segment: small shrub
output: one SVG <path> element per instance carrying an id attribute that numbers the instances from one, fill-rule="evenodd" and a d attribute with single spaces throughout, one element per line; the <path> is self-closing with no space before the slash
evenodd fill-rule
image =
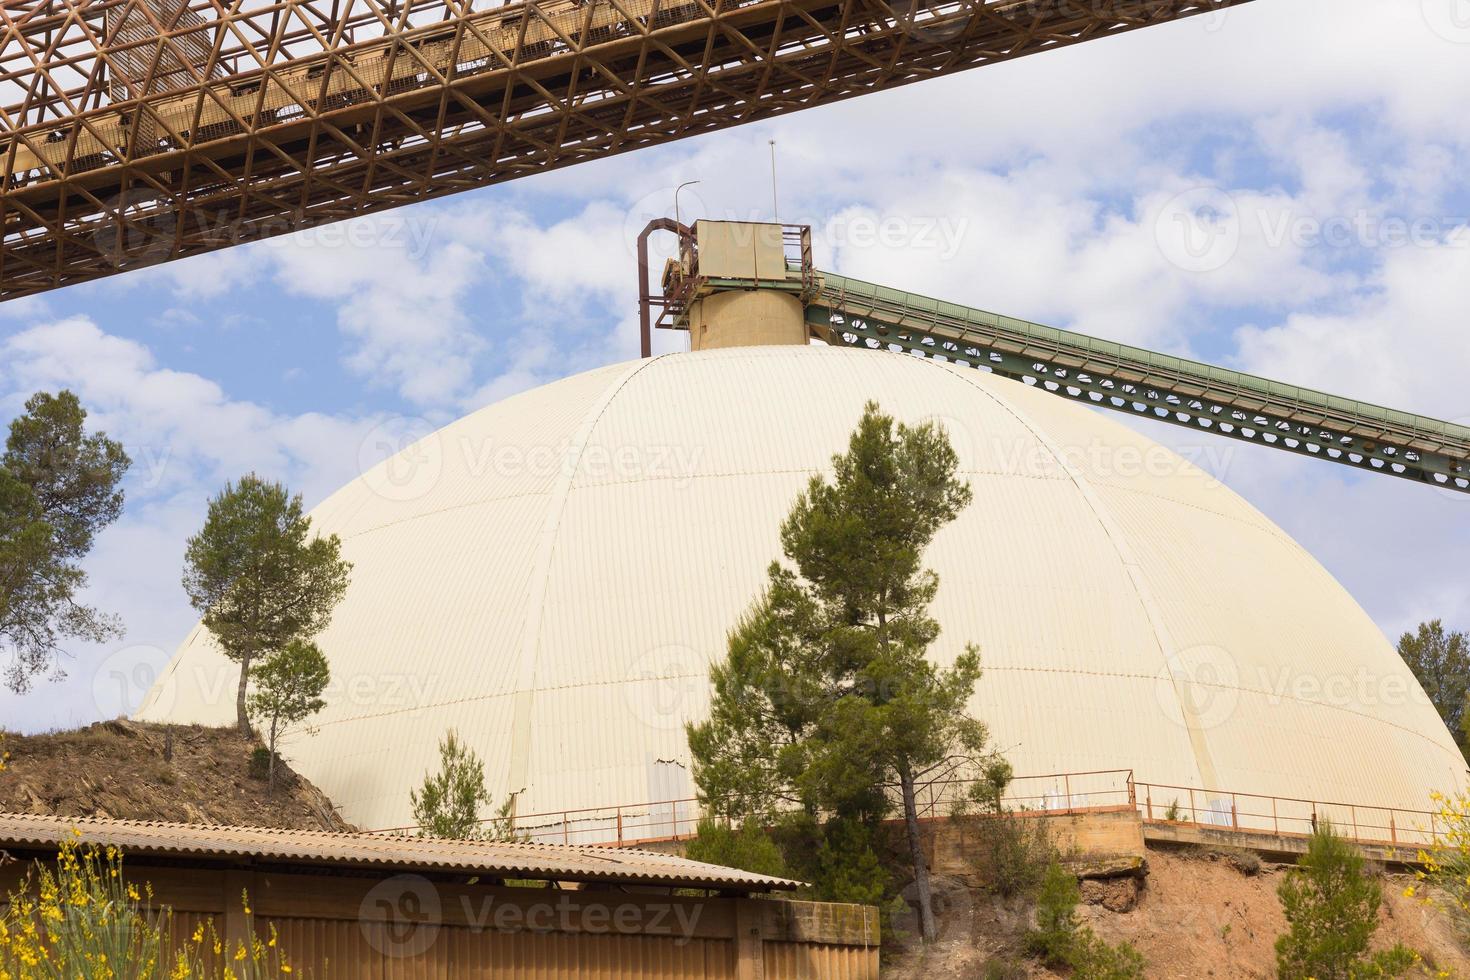
<path id="1" fill-rule="evenodd" d="M 1329 822 L 1323 821 L 1310 839 L 1307 852 L 1298 860 L 1298 866 L 1277 889 L 1290 931 L 1276 939 L 1278 973 L 1282 980 L 1356 980 L 1368 977 L 1399 976 L 1417 962 L 1418 956 L 1401 945 L 1376 954 L 1368 954 L 1382 900 L 1381 883 L 1367 870 L 1365 861 L 1354 845 L 1336 834 Z"/>
<path id="2" fill-rule="evenodd" d="M 1030 818 L 1012 812 L 1005 814 L 988 816 L 977 821 L 975 825 L 978 836 L 975 861 L 977 871 L 989 889 L 1005 897 L 1033 893 L 1041 883 L 1049 864 L 1056 857 L 1056 849 L 1044 817 Z"/>
<path id="3" fill-rule="evenodd" d="M 1054 859 L 1047 867 L 1037 896 L 1036 927 L 1027 933 L 1024 939 L 1024 949 L 1053 970 L 1071 968 L 1074 980 L 1141 980 L 1144 976 L 1145 958 L 1128 942 L 1114 947 L 1098 937 L 1090 928 L 1078 925 L 1075 911 L 1081 895 L 1077 879 Z"/>
<path id="4" fill-rule="evenodd" d="M 1171 822 L 1182 822 L 1185 818 L 1183 813 L 1176 798 L 1170 803 L 1165 812 L 1164 819 Z"/>
<path id="5" fill-rule="evenodd" d="M 249 762 L 248 773 L 251 778 L 263 781 L 269 777 L 271 770 L 271 751 L 263 746 L 256 746 L 252 751 Z"/>
<path id="6" fill-rule="evenodd" d="M 1259 855 L 1248 849 L 1236 847 L 1222 849 L 1221 853 L 1225 860 L 1238 870 L 1243 876 L 1252 877 L 1260 873 L 1262 865 Z"/>
<path id="7" fill-rule="evenodd" d="M 1047 865 L 1037 896 L 1036 907 L 1036 926 L 1026 934 L 1024 941 L 1026 951 L 1052 969 L 1071 965 L 1075 935 L 1078 929 L 1075 913 L 1076 906 L 1080 900 L 1080 890 L 1076 877 L 1062 867 L 1055 859 Z"/>
<path id="8" fill-rule="evenodd" d="M 1025 980 L 1030 975 L 1024 965 L 1011 958 L 1002 957 L 988 959 L 984 964 L 981 971 L 981 980 Z"/>
<path id="9" fill-rule="evenodd" d="M 964 820 L 964 826 L 977 837 L 972 862 L 978 875 L 988 889 L 1007 898 L 1022 894 L 1031 894 L 1039 886 L 1049 864 L 1057 855 L 1045 816 L 1030 816 L 1004 805 L 1004 793 L 1012 778 L 1011 766 L 1002 759 L 990 761 L 972 787 L 968 798 L 952 807 L 952 817 Z M 971 818 L 978 807 L 980 814 Z"/>
<path id="10" fill-rule="evenodd" d="M 710 817 L 705 817 L 698 825 L 696 837 L 688 842 L 686 855 L 689 859 L 776 877 L 790 877 L 781 850 L 766 830 L 755 821 L 748 820 L 736 827 Z"/>

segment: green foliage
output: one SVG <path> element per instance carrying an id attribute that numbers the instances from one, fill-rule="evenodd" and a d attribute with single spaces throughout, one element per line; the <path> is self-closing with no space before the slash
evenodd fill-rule
<path id="1" fill-rule="evenodd" d="M 914 802 L 914 785 L 928 774 L 977 760 L 985 747 L 986 729 L 964 711 L 981 671 L 977 649 L 968 647 L 948 670 L 940 670 L 925 655 L 940 629 L 928 611 L 939 581 L 921 562 L 931 538 L 972 499 L 968 485 L 956 478 L 957 459 L 945 433 L 930 422 L 913 427 L 897 424 L 870 402 L 844 454 L 833 457 L 833 477 L 813 476 L 780 529 L 783 553 L 790 566 L 771 564 L 765 591 L 730 636 L 727 659 L 712 670 L 714 693 L 710 720 L 688 729 L 696 783 L 709 808 L 728 816 L 765 815 L 790 807 L 869 823 L 887 814 L 891 804 L 886 785 L 900 786 L 926 939 L 932 936 L 932 917 Z"/>
<path id="2" fill-rule="evenodd" d="M 996 893 L 1006 897 L 1031 894 L 1040 886 L 1050 862 L 1055 858 L 1057 850 L 1044 818 L 1029 818 L 1024 814 L 1009 812 L 981 817 L 972 824 L 978 837 L 974 863 L 984 885 Z"/>
<path id="3" fill-rule="evenodd" d="M 1053 969 L 1072 965 L 1076 935 L 1078 928 L 1074 909 L 1081 898 L 1077 878 L 1053 859 L 1047 866 L 1036 897 L 1036 925 L 1025 936 L 1025 947 L 1028 953 L 1042 960 L 1044 964 Z"/>
<path id="4" fill-rule="evenodd" d="M 1177 798 L 1170 803 L 1165 812 L 1164 819 L 1173 822 L 1178 822 L 1186 820 Z"/>
<path id="5" fill-rule="evenodd" d="M 848 818 L 836 818 L 827 821 L 822 828 L 822 835 L 815 858 L 816 872 L 813 876 L 817 900 L 826 901 L 885 906 L 894 893 L 892 879 L 879 857 L 874 826 L 862 821 Z"/>
<path id="6" fill-rule="evenodd" d="M 1282 882 L 1277 891 L 1290 930 L 1276 940 L 1278 975 L 1285 980 L 1349 980 L 1353 978 L 1396 976 L 1414 964 L 1418 957 L 1401 946 L 1371 956 L 1368 952 L 1382 899 L 1381 886 L 1354 845 L 1335 833 L 1329 822 L 1324 821 L 1310 839 L 1307 852 L 1299 859 L 1297 868 Z"/>
<path id="7" fill-rule="evenodd" d="M 1415 633 L 1403 632 L 1398 642 L 1398 653 L 1415 676 L 1446 725 L 1464 750 L 1470 737 L 1464 728 L 1470 721 L 1465 711 L 1467 697 L 1470 693 L 1470 640 L 1463 631 L 1446 631 L 1441 621 L 1437 619 L 1419 625 Z"/>
<path id="8" fill-rule="evenodd" d="M 49 668 L 60 677 L 57 661 L 61 642 L 68 638 L 99 642 L 122 634 L 119 621 L 76 600 L 88 581 L 79 564 L 91 548 L 95 535 L 118 518 L 125 498 L 118 485 L 131 462 L 121 446 L 103 433 L 85 434 L 86 413 L 73 393 L 64 390 L 57 395 L 38 393 L 27 401 L 25 413 L 12 421 L 0 465 L 0 646 L 11 654 L 3 676 L 6 686 L 19 693 L 27 690 L 33 677 Z"/>
<path id="9" fill-rule="evenodd" d="M 756 821 L 748 819 L 737 825 L 712 817 L 705 817 L 698 825 L 696 836 L 687 843 L 686 855 L 689 859 L 775 877 L 790 877 L 780 848 L 769 832 Z"/>
<path id="10" fill-rule="evenodd" d="M 972 786 L 970 797 L 953 808 L 952 817 L 963 822 L 966 833 L 975 837 L 972 862 L 980 878 L 989 890 L 1006 897 L 1032 893 L 1040 884 L 1048 866 L 1055 859 L 1057 851 L 1045 819 L 1026 817 L 1004 804 L 1004 793 L 1012 778 L 1012 767 L 1005 760 L 996 758 L 986 764 L 979 779 Z M 977 805 L 981 811 L 977 817 L 973 811 Z"/>
<path id="11" fill-rule="evenodd" d="M 242 666 L 237 692 L 237 720 L 242 731 L 249 732 L 247 689 L 252 667 L 261 658 L 285 649 L 291 641 L 310 639 L 328 625 L 333 610 L 347 589 L 352 565 L 341 559 L 338 536 L 313 537 L 299 495 L 291 495 L 282 484 L 264 481 L 251 474 L 230 485 L 210 501 L 204 527 L 188 541 L 183 584 L 191 602 L 225 654 Z"/>
<path id="12" fill-rule="evenodd" d="M 1141 953 L 1128 941 L 1113 946 L 1102 940 L 1089 928 L 1081 928 L 1077 934 L 1073 956 L 1075 980 L 1142 980 L 1145 976 L 1146 961 Z"/>
<path id="13" fill-rule="evenodd" d="M 299 723 L 322 709 L 325 705 L 322 695 L 330 681 L 330 669 L 324 654 L 315 643 L 298 639 L 290 641 L 281 649 L 271 654 L 251 670 L 250 677 L 255 689 L 247 698 L 247 710 L 253 716 L 267 722 L 269 763 L 267 776 L 268 790 L 273 790 L 278 735 L 286 727 Z"/>
<path id="14" fill-rule="evenodd" d="M 440 768 L 438 773 L 426 774 L 421 790 L 410 792 L 413 814 L 421 837 L 431 837 L 476 840 L 515 840 L 513 797 L 506 799 L 488 821 L 479 817 L 480 806 L 492 800 L 485 786 L 483 762 L 473 750 L 461 743 L 453 730 L 449 730 L 439 744 Z"/>
<path id="15" fill-rule="evenodd" d="M 258 779 L 263 781 L 269 779 L 273 767 L 274 755 L 271 750 L 264 746 L 255 746 L 251 753 L 248 765 L 248 772 L 251 778 Z"/>
<path id="16" fill-rule="evenodd" d="M 1027 980 L 1030 974 L 1024 964 L 1008 957 L 990 958 L 984 963 L 981 973 L 982 980 Z"/>
<path id="17" fill-rule="evenodd" d="M 1070 968 L 1076 980 L 1140 980 L 1144 976 L 1145 960 L 1129 942 L 1111 946 L 1089 928 L 1078 925 L 1075 908 L 1081 897 L 1076 877 L 1052 859 L 1045 872 L 1036 899 L 1036 926 L 1025 935 L 1024 944 L 1026 951 L 1052 969 Z"/>

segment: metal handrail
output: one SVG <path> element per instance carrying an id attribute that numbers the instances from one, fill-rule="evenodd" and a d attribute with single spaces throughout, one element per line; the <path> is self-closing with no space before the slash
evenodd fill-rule
<path id="1" fill-rule="evenodd" d="M 1010 782 L 1001 802 L 1013 812 L 1052 815 L 1138 810 L 1145 824 L 1162 825 L 1179 824 L 1221 832 L 1289 837 L 1311 834 L 1323 821 L 1331 821 L 1336 832 L 1357 843 L 1390 846 L 1435 846 L 1443 829 L 1438 812 L 1399 807 L 1325 801 L 1227 790 L 1215 790 L 1136 780 L 1132 769 L 1112 769 L 1015 776 Z M 513 832 L 529 842 L 625 847 L 693 838 L 708 808 L 696 797 L 647 802 L 549 811 L 513 816 Z M 944 820 L 981 780 L 974 778 L 940 778 L 920 783 L 916 788 L 921 820 Z M 415 825 L 371 831 L 375 833 L 401 833 L 419 830 Z"/>

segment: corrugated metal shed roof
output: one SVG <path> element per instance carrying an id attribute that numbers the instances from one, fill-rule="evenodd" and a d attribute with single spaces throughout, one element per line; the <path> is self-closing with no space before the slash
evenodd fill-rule
<path id="1" fill-rule="evenodd" d="M 0 849 L 51 849 L 68 840 L 118 847 L 126 856 L 189 858 L 210 861 L 249 859 L 252 864 L 302 865 L 395 872 L 456 873 L 552 880 L 712 888 L 748 892 L 797 889 L 801 883 L 642 850 L 513 842 L 485 842 L 378 835 L 85 818 L 0 814 Z"/>

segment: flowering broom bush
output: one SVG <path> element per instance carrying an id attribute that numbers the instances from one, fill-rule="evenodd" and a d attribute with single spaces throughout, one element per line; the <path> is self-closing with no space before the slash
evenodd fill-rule
<path id="1" fill-rule="evenodd" d="M 1415 873 L 1422 883 L 1435 887 L 1423 890 L 1422 898 L 1446 910 L 1466 932 L 1470 932 L 1470 796 L 1459 794 L 1451 796 L 1435 793 L 1433 799 L 1438 811 L 1435 827 L 1435 842 L 1432 848 L 1420 850 L 1417 856 L 1422 869 Z M 1404 893 L 1413 897 L 1420 889 L 1408 888 Z"/>
<path id="2" fill-rule="evenodd" d="M 145 884 L 141 891 L 123 878 L 121 854 L 113 847 L 103 849 L 70 841 L 61 846 L 54 868 L 36 866 L 0 913 L 0 980 L 196 980 L 254 980 L 291 975 L 292 969 L 277 946 L 274 926 L 267 940 L 260 940 L 253 927 L 247 896 L 243 896 L 250 940 L 229 945 L 220 939 L 211 920 L 198 927 L 190 938 L 176 947 L 171 938 L 172 910 L 154 905 L 151 887 Z"/>

